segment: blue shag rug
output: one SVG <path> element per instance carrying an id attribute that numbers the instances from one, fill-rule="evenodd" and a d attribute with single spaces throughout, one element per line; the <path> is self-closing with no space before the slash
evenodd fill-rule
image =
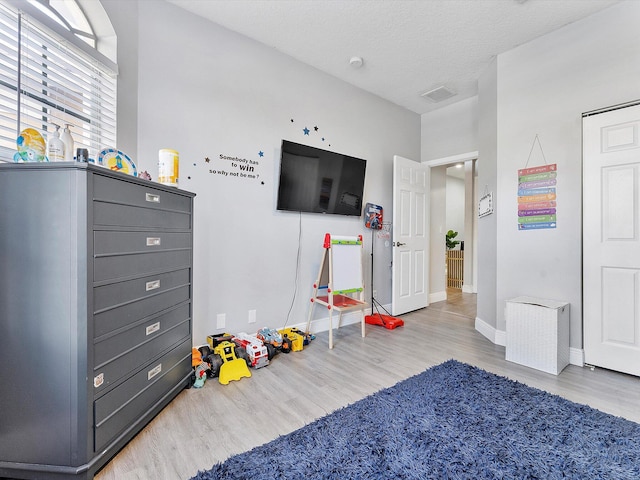
<path id="1" fill-rule="evenodd" d="M 269 480 L 278 479 L 336 479 L 344 480 L 367 479 L 501 479 L 640 479 L 640 425 L 561 398 L 469 365 L 450 360 L 315 421 L 305 427 L 215 465 L 211 470 L 198 473 L 193 479 L 202 480 L 225 479 Z"/>

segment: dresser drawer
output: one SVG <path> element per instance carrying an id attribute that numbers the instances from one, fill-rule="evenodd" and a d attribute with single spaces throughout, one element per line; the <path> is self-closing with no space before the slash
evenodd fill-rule
<path id="1" fill-rule="evenodd" d="M 158 228 L 178 230 L 191 230 L 191 213 L 155 209 L 98 201 L 94 201 L 93 205 L 94 225 L 99 226 Z"/>
<path id="2" fill-rule="evenodd" d="M 136 276 L 171 270 L 183 269 L 191 266 L 192 258 L 192 250 L 186 248 L 182 250 L 159 251 L 144 253 L 136 253 L 121 255 L 110 255 L 106 254 L 101 256 L 96 255 L 94 259 L 94 282 L 102 282 L 130 278 Z"/>
<path id="3" fill-rule="evenodd" d="M 94 252 L 96 256 L 119 254 L 144 253 L 160 252 L 169 250 L 180 249 L 191 249 L 192 235 L 187 232 L 146 232 L 124 231 L 94 231 Z"/>
<path id="4" fill-rule="evenodd" d="M 127 326 L 151 315 L 154 315 L 162 312 L 181 303 L 189 301 L 191 297 L 191 285 L 186 285 L 138 300 L 134 302 L 112 307 L 108 309 L 96 312 L 94 315 L 94 339 L 113 331 Z"/>
<path id="5" fill-rule="evenodd" d="M 191 213 L 191 197 L 153 187 L 153 184 L 145 185 L 140 185 L 101 175 L 93 174 L 93 197 L 94 201 L 122 204 L 153 209 L 169 210 L 187 213 Z"/>
<path id="6" fill-rule="evenodd" d="M 128 303 L 132 303 L 143 299 L 149 297 L 160 295 L 165 292 L 190 284 L 190 269 L 179 270 L 160 274 L 147 276 L 131 280 L 108 284 L 93 288 L 93 298 L 94 312 L 98 313 L 108 309 L 120 307 Z"/>
<path id="7" fill-rule="evenodd" d="M 154 407 L 154 405 L 191 373 L 191 341 L 187 340 L 158 360 L 151 363 L 126 381 L 101 397 L 94 402 L 94 423 L 95 427 L 94 450 L 98 451 L 102 449 Z"/>
<path id="8" fill-rule="evenodd" d="M 190 337 L 191 331 L 190 304 L 187 303 L 160 315 L 97 342 L 94 346 L 94 393 L 97 394 L 138 368 L 152 358 L 156 357 L 173 346 Z"/>

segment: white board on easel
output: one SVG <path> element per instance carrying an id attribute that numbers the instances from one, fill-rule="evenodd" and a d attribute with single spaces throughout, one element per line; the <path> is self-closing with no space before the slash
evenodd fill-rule
<path id="1" fill-rule="evenodd" d="M 335 294 L 350 293 L 363 288 L 362 253 L 361 243 L 356 243 L 358 237 L 332 237 L 332 259 L 333 289 Z M 343 239 L 350 243 L 335 243 Z"/>

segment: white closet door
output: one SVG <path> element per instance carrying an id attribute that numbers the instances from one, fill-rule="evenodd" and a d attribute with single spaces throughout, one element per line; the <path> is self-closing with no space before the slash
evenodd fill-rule
<path id="1" fill-rule="evenodd" d="M 584 350 L 586 363 L 634 375 L 640 376 L 640 115 L 640 104 L 586 117 L 583 121 L 583 228 Z"/>

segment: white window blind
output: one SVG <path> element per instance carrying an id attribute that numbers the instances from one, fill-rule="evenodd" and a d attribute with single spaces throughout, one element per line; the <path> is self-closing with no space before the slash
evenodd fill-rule
<path id="1" fill-rule="evenodd" d="M 94 158 L 102 148 L 116 146 L 116 75 L 111 69 L 51 30 L 34 20 L 23 12 L 19 12 L 0 2 L 0 159 L 11 162 L 16 148 L 16 138 L 21 130 L 30 127 L 40 131 L 45 137 L 56 129 L 53 124 L 61 125 L 61 132 L 66 124 L 70 124 L 76 148 L 89 148 L 90 156 Z"/>

